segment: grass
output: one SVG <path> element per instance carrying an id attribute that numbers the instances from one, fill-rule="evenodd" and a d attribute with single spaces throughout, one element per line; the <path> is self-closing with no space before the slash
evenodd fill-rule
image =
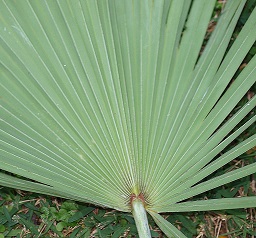
<path id="1" fill-rule="evenodd" d="M 97 208 L 93 206 L 76 203 L 72 201 L 64 200 L 59 198 L 43 196 L 32 193 L 26 193 L 21 191 L 5 188 L 0 190 L 0 202 L 1 206 L 0 211 L 0 237 L 91 237 L 119 237 L 123 235 L 126 237 L 136 237 L 137 233 L 135 223 L 131 215 L 127 213 L 122 213 L 111 210 Z M 151 231 L 155 238 L 160 236 L 157 232 Z"/>
<path id="2" fill-rule="evenodd" d="M 20 237 L 25 238 L 34 237 L 68 237 L 72 238 L 77 237 L 110 237 L 114 238 L 123 237 L 138 237 L 137 231 L 133 217 L 129 214 L 107 209 L 99 208 L 89 204 L 83 204 L 59 198 L 53 197 L 6 188 L 0 188 L 0 238 L 11 237 Z M 166 214 L 165 218 L 174 224 L 185 233 L 187 237 L 252 237 L 256 236 L 256 208 L 244 209 L 208 212 L 178 213 Z M 191 199 L 205 199 L 225 197 L 245 196 L 256 196 L 256 174 L 255 174 L 210 191 Z M 242 155 L 227 166 L 218 171 L 218 173 L 224 173 L 228 170 L 243 166 L 254 161 L 256 157 L 256 147 Z M 239 32 L 242 26 L 249 14 L 251 8 L 256 5 L 254 0 L 248 1 L 248 3 L 241 16 L 234 33 L 234 39 Z M 223 1 L 217 1 L 214 14 L 208 30 L 206 41 L 213 29 L 223 6 Z M 157 227 L 150 216 L 149 221 L 152 237 L 165 237 Z M 235 141 L 229 146 L 233 146 L 239 141 L 256 132 L 256 125 L 253 125 Z M 233 113 L 251 97 L 256 91 L 255 84 L 235 109 Z M 241 66 L 240 70 L 245 66 L 247 61 L 256 53 L 256 45 L 254 45 Z M 247 121 L 255 111 L 254 111 L 245 118 Z"/>

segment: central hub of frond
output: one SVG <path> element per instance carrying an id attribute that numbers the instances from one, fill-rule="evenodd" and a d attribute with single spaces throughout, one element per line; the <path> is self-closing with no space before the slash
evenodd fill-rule
<path id="1" fill-rule="evenodd" d="M 145 199 L 143 193 L 140 193 L 137 195 L 133 193 L 130 195 L 130 201 L 131 207 L 132 205 L 135 200 L 140 200 L 143 204 L 145 208 L 146 201 L 145 203 Z"/>

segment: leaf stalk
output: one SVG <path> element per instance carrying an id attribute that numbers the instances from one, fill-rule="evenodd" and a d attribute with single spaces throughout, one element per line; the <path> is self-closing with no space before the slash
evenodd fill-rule
<path id="1" fill-rule="evenodd" d="M 131 197 L 132 214 L 133 214 L 138 232 L 140 238 L 151 238 L 151 235 L 148 223 L 147 215 L 145 207 L 145 203 L 142 195 L 137 196 L 133 194 Z"/>

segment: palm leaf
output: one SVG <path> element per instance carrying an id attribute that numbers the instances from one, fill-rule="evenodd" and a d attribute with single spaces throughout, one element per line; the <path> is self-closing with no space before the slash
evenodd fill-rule
<path id="1" fill-rule="evenodd" d="M 256 206 L 255 197 L 186 202 L 181 201 L 209 190 L 256 172 L 256 167 L 254 163 L 203 182 L 205 178 L 256 145 L 256 140 L 254 135 L 220 155 L 223 150 L 251 125 L 255 122 L 255 115 L 245 123 L 241 122 L 256 105 L 255 96 L 229 119 L 228 116 L 255 82 L 256 68 L 256 55 L 231 84 L 237 70 L 256 39 L 256 8 L 252 13 L 236 40 L 227 52 L 232 34 L 246 1 L 242 0 L 228 1 L 217 25 L 202 53 L 201 49 L 214 6 L 215 0 L 206 1 L 202 0 L 120 1 L 115 0 L 101 1 L 27 1 L 1 0 L 0 5 L 0 53 L 1 73 L 0 88 L 0 141 L 1 159 L 0 184 L 6 186 L 88 202 L 128 212 L 132 210 L 141 236 L 148 234 L 146 217 L 142 210 L 146 208 L 159 226 L 168 236 L 182 237 L 182 233 L 156 213 L 250 207 Z M 23 176 L 18 178 L 12 174 Z"/>

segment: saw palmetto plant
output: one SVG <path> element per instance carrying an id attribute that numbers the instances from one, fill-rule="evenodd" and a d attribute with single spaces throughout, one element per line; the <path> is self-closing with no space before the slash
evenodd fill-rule
<path id="1" fill-rule="evenodd" d="M 209 178 L 216 171 L 256 145 L 255 134 L 236 144 L 228 150 L 223 150 L 255 122 L 254 114 L 246 121 L 242 120 L 256 107 L 256 96 L 252 98 L 234 114 L 229 114 L 256 81 L 256 57 L 255 55 L 234 80 L 234 76 L 256 39 L 256 9 L 254 9 L 234 43 L 229 45 L 234 29 L 247 0 L 234 0 L 228 1 L 208 42 L 203 48 L 204 39 L 216 0 L 123 0 L 54 1 L 50 0 L 34 1 L 1 0 L 0 5 L 0 155 L 0 185 L 62 197 L 133 213 L 140 237 L 150 237 L 146 212 L 151 215 L 161 230 L 169 237 L 185 237 L 176 227 L 165 220 L 159 213 L 171 212 L 198 211 L 255 207 L 256 197 L 227 198 L 191 201 L 189 198 L 256 172 L 256 162 Z"/>

